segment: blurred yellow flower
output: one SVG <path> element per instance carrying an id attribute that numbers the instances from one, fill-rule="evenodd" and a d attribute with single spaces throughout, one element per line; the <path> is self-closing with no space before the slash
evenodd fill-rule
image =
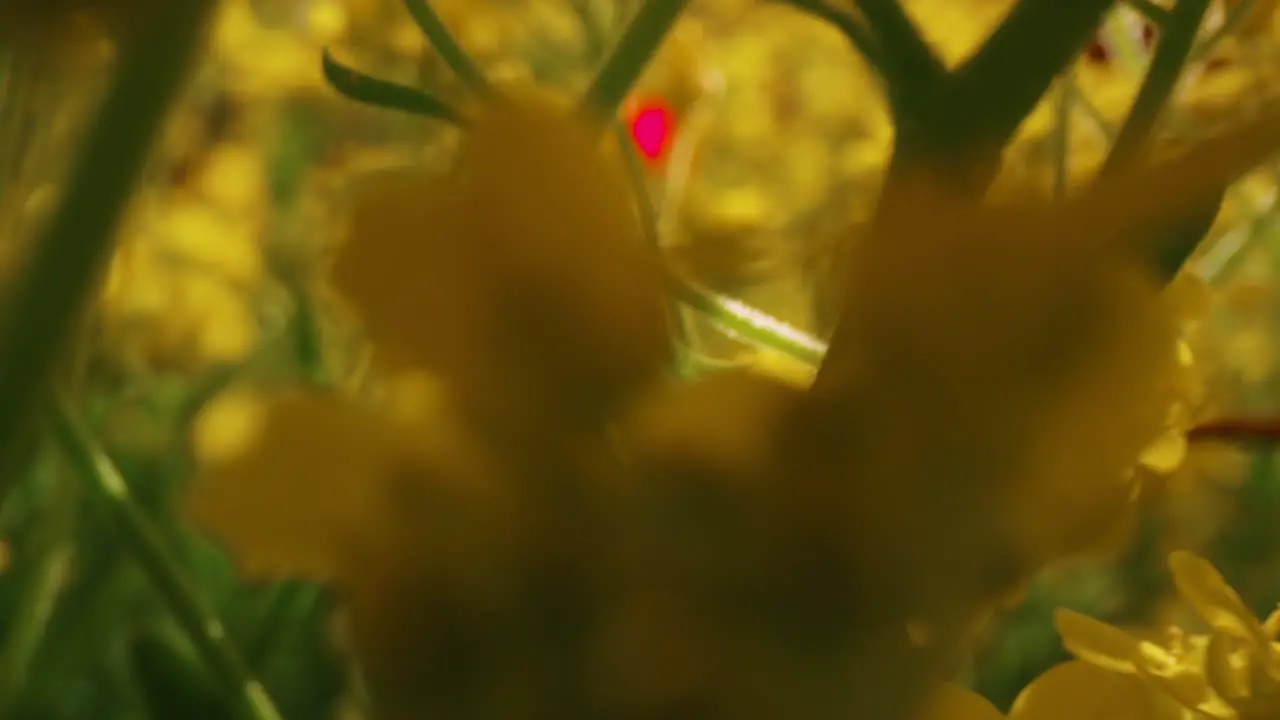
<path id="1" fill-rule="evenodd" d="M 580 412 L 589 407 L 612 408 L 660 370 L 669 355 L 664 276 L 656 250 L 644 244 L 623 170 L 601 148 L 602 139 L 556 100 L 523 90 L 524 95 L 479 109 L 462 141 L 458 173 L 438 180 L 414 172 L 390 174 L 370 183 L 354 208 L 349 237 L 334 265 L 334 285 L 355 304 L 372 334 L 392 352 L 440 373 L 483 403 L 492 401 L 503 407 L 556 407 Z"/>
<path id="2" fill-rule="evenodd" d="M 384 385 L 366 402 L 312 392 L 220 400 L 203 413 L 194 443 L 208 476 L 191 494 L 189 508 L 200 525 L 225 539 L 247 571 L 260 575 L 301 574 L 337 582 L 347 600 L 353 642 L 388 717 L 407 717 L 454 702 L 521 703 L 520 696 L 497 691 L 472 698 L 440 669 L 461 623 L 474 644 L 500 654 L 524 639 L 484 634 L 496 617 L 514 627 L 526 620 L 518 578 L 543 567 L 545 553 L 585 553 L 589 544 L 563 545 L 558 533 L 575 531 L 556 514 L 573 510 L 547 506 L 545 495 L 575 479 L 605 446 L 605 429 L 647 384 L 658 380 L 670 356 L 663 274 L 654 248 L 644 245 L 624 176 L 600 146 L 604 134 L 557 100 L 518 89 L 474 106 L 456 167 L 446 178 L 401 171 L 374 180 L 356 200 L 348 239 L 334 260 L 333 285 L 349 298 L 389 361 Z M 481 683 L 505 681 L 477 665 Z"/>

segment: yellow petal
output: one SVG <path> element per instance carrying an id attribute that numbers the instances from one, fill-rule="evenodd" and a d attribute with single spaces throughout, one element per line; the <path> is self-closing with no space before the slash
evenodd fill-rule
<path id="1" fill-rule="evenodd" d="M 1003 720 L 1003 714 L 993 705 L 980 695 L 958 685 L 948 683 L 939 686 L 931 692 L 923 708 L 913 716 L 913 720 Z"/>
<path id="2" fill-rule="evenodd" d="M 1165 432 L 1160 438 L 1146 448 L 1142 453 L 1139 459 L 1141 465 L 1151 471 L 1160 474 L 1168 474 L 1180 467 L 1186 458 L 1189 446 L 1185 435 L 1182 431 Z"/>
<path id="3" fill-rule="evenodd" d="M 1247 696 L 1249 692 L 1248 676 L 1234 659 L 1233 646 L 1238 645 L 1238 639 L 1222 633 L 1214 633 L 1210 639 L 1205 654 L 1204 673 L 1207 683 L 1217 695 L 1219 703 Z"/>
<path id="4" fill-rule="evenodd" d="M 1140 679 L 1130 675 L 1114 673 L 1085 661 L 1077 660 L 1057 665 L 1036 678 L 1017 698 L 1009 715 L 1009 720 L 1143 720 L 1160 720 L 1155 701 Z"/>
<path id="5" fill-rule="evenodd" d="M 817 370 L 815 366 L 785 354 L 761 348 L 748 350 L 737 358 L 738 362 L 756 371 L 784 381 L 801 389 L 808 388 L 812 383 Z"/>
<path id="6" fill-rule="evenodd" d="M 357 544 L 367 541 L 389 518 L 386 479 L 405 463 L 409 454 L 374 414 L 334 396 L 298 394 L 269 399 L 233 394 L 214 402 L 203 412 L 196 425 L 193 441 L 206 475 L 191 491 L 187 506 L 196 523 L 225 541 L 249 575 L 298 576 L 332 579 L 346 569 Z"/>
<path id="7" fill-rule="evenodd" d="M 1067 650 L 1080 659 L 1114 672 L 1127 673 L 1136 672 L 1140 651 L 1140 643 L 1138 639 L 1115 627 L 1068 609 L 1060 609 L 1054 612 L 1054 624 Z"/>
<path id="8" fill-rule="evenodd" d="M 1245 640 L 1255 640 L 1259 646 L 1269 645 L 1270 641 L 1260 624 L 1234 589 L 1230 587 L 1215 567 L 1206 560 L 1184 551 L 1177 551 L 1170 554 L 1168 561 L 1174 583 L 1180 595 L 1202 619 L 1217 631 Z"/>

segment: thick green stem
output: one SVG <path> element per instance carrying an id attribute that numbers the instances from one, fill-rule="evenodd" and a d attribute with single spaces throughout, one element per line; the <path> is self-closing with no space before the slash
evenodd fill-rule
<path id="1" fill-rule="evenodd" d="M 994 177 L 1003 148 L 1052 83 L 1088 43 L 1103 15 L 1115 0 L 1022 0 L 974 55 L 956 69 L 930 101 L 925 126 L 919 133 L 905 135 L 897 150 L 911 158 L 947 163 L 946 169 L 974 193 L 981 194 Z M 895 157 L 895 168 L 904 159 Z"/>
<path id="2" fill-rule="evenodd" d="M 626 29 L 614 50 L 595 77 L 585 94 L 583 105 L 592 114 L 610 123 L 617 111 L 688 4 L 688 0 L 646 0 Z"/>
<path id="3" fill-rule="evenodd" d="M 886 78 L 887 92 L 892 107 L 900 122 L 908 118 L 917 121 L 930 122 L 922 102 L 944 83 L 948 75 L 946 67 L 926 42 L 897 0 L 857 0 L 856 5 L 869 26 L 871 35 L 877 43 L 879 64 Z"/>
<path id="4" fill-rule="evenodd" d="M 240 709 L 245 720 L 282 720 L 264 687 L 251 676 L 239 653 L 233 645 L 222 622 L 207 605 L 199 590 L 186 576 L 167 548 L 164 538 L 134 499 L 127 482 L 112 462 L 98 446 L 82 423 L 75 417 L 66 399 L 58 395 L 50 405 L 49 417 L 57 440 L 71 465 L 84 479 L 89 487 L 111 511 L 122 537 L 190 638 L 197 651 L 230 693 L 237 697 Z"/>
<path id="5" fill-rule="evenodd" d="M 1167 105 L 1193 49 L 1198 30 L 1210 5 L 1210 0 L 1180 0 L 1164 26 L 1155 55 L 1149 67 L 1131 111 L 1122 126 L 1103 167 L 1102 173 L 1110 173 L 1142 152 L 1150 138 L 1160 115 Z"/>
<path id="6" fill-rule="evenodd" d="M 23 451 L 19 445 L 49 372 L 73 332 L 99 282 L 101 272 L 111 253 L 116 228 L 146 163 L 170 103 L 181 88 L 212 3 L 208 0 L 187 0 L 183 2 L 148 3 L 155 11 L 137 21 L 137 30 L 123 45 L 111 90 L 98 113 L 64 189 L 61 202 L 4 303 L 5 316 L 0 320 L 0 457 L 0 467 L 13 465 L 4 461 Z M 0 480 L 0 499 L 6 494 L 9 478 Z"/>

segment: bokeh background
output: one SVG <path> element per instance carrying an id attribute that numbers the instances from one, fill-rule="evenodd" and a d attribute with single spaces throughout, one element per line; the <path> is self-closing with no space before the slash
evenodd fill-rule
<path id="1" fill-rule="evenodd" d="M 220 546 L 189 527 L 179 506 L 194 469 L 190 444 L 192 419 L 209 398 L 234 381 L 356 383 L 369 349 L 348 309 L 315 282 L 337 242 L 351 188 L 369 176 L 406 167 L 446 167 L 456 146 L 456 130 L 443 123 L 353 102 L 325 82 L 321 52 L 362 72 L 460 101 L 462 91 L 401 3 L 391 0 L 221 0 L 195 73 L 165 123 L 162 141 L 131 204 L 74 360 L 83 422 L 133 489 L 134 499 L 180 566 L 175 577 L 206 602 L 286 718 L 365 718 L 361 685 L 342 646 L 331 592 L 306 583 L 245 584 Z M 625 104 L 623 115 L 661 219 L 662 241 L 673 265 L 724 299 L 737 299 L 821 341 L 832 330 L 840 240 L 868 223 L 894 135 L 877 83 L 847 40 L 831 25 L 786 3 L 698 0 L 674 30 Z M 1189 443 L 1185 431 L 1209 417 L 1279 415 L 1280 228 L 1274 163 L 1232 187 L 1207 241 L 1175 287 L 1184 321 L 1185 401 L 1171 413 L 1169 434 L 1143 455 L 1143 513 L 1122 536 L 1092 557 L 1049 570 L 983 628 L 961 673 L 964 681 L 1003 708 L 1042 670 L 1068 657 L 1052 625 L 1052 610 L 1064 606 L 1127 628 L 1182 623 L 1164 563 L 1169 549 L 1192 549 L 1214 562 L 1262 618 L 1280 601 L 1280 465 L 1272 442 Z M 121 531 L 100 499 L 81 492 L 68 464 L 43 445 L 0 509 L 0 717 L 37 720 L 233 717 L 165 591 L 156 587 L 136 539 Z M 10 36 L 0 51 L 0 269 L 9 270 L 55 206 L 70 160 L 105 87 L 116 49 L 90 16 L 65 24 L 35 48 Z M 1150 60 L 1152 33 L 1144 14 L 1157 2 L 1117 6 L 1090 47 L 1020 129 L 993 192 L 1067 193 L 1099 166 Z M 492 77 L 582 91 L 638 4 L 630 0 L 439 0 L 434 5 L 459 41 Z M 1274 0 L 1214 0 L 1195 55 L 1172 100 L 1165 137 L 1172 146 L 1239 119 L 1280 89 L 1280 21 Z M 949 64 L 964 58 L 1013 4 L 1007 0 L 906 0 L 904 7 Z M 695 362 L 717 368 L 754 351 L 740 338 L 694 312 L 688 317 Z"/>

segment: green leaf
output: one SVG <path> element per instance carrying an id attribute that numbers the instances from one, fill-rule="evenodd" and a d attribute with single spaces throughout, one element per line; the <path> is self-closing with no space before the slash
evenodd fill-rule
<path id="1" fill-rule="evenodd" d="M 326 50 L 322 56 L 322 66 L 325 79 L 338 92 L 348 98 L 367 105 L 405 112 L 457 124 L 461 124 L 461 117 L 456 111 L 441 99 L 427 92 L 367 75 L 336 61 Z"/>

